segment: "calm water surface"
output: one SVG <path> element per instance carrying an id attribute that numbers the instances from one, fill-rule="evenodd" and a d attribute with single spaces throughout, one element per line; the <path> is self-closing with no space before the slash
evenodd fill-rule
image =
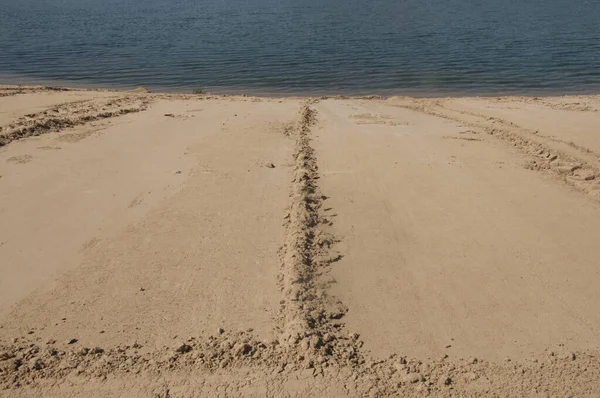
<path id="1" fill-rule="evenodd" d="M 214 91 L 281 94 L 362 93 L 403 94 L 600 93 L 600 0 L 100 0 L 0 0 L 0 83 L 31 82 L 120 87 L 144 86 L 152 89 L 187 92 L 198 87 Z"/>

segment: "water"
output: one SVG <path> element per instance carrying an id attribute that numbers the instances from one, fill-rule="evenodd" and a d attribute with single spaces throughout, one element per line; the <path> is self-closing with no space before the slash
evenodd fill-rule
<path id="1" fill-rule="evenodd" d="M 65 84 L 73 86 L 146 87 L 157 90 L 186 92 L 196 88 L 221 92 L 284 94 L 378 93 L 383 94 L 491 94 L 600 93 L 600 0 L 138 0 L 0 0 L 0 83 L 32 82 Z"/>

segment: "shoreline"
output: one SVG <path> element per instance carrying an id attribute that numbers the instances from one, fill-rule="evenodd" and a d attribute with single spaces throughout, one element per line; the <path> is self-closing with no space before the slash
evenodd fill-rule
<path id="1" fill-rule="evenodd" d="M 128 92 L 139 90 L 154 94 L 173 95 L 207 95 L 227 97 L 251 97 L 280 99 L 285 98 L 335 98 L 362 99 L 375 98 L 384 99 L 397 97 L 402 98 L 428 99 L 447 98 L 505 98 L 552 97 L 591 97 L 600 96 L 600 90 L 596 92 L 571 92 L 567 90 L 550 92 L 523 89 L 523 92 L 505 93 L 491 93 L 450 92 L 446 93 L 437 91 L 417 92 L 411 92 L 407 90 L 403 93 L 397 92 L 401 90 L 381 90 L 380 93 L 367 91 L 353 94 L 349 92 L 333 93 L 323 93 L 308 92 L 304 93 L 269 91 L 259 91 L 255 89 L 235 89 L 219 88 L 203 89 L 201 94 L 195 94 L 193 87 L 182 91 L 167 89 L 149 89 L 143 86 L 135 87 L 111 87 L 99 85 L 88 85 L 79 87 L 60 84 L 7 84 L 0 81 L 0 89 L 7 90 L 17 90 L 21 89 L 30 90 L 34 89 L 63 91 Z"/>
<path id="2" fill-rule="evenodd" d="M 289 94 L 265 93 L 229 92 L 212 92 L 208 91 L 197 94 L 190 92 L 183 92 L 151 90 L 141 86 L 134 88 L 113 88 L 97 86 L 91 87 L 79 87 L 43 84 L 8 84 L 0 83 L 0 90 L 11 91 L 27 90 L 32 91 L 76 91 L 99 92 L 128 93 L 134 92 L 167 96 L 195 96 L 202 97 L 243 98 L 252 97 L 268 99 L 377 99 L 383 100 L 396 98 L 419 99 L 427 99 L 431 100 L 440 99 L 463 98 L 467 99 L 514 98 L 580 98 L 587 97 L 591 98 L 600 97 L 600 93 L 542 93 L 504 94 L 454 94 L 445 95 L 441 93 L 431 93 L 419 95 L 384 94 L 304 94 Z"/>

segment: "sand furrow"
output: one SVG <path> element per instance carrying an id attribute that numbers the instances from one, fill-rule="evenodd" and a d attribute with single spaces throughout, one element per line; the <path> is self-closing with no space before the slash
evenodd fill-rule
<path id="1" fill-rule="evenodd" d="M 314 111 L 306 104 L 300 111 L 300 120 L 295 133 L 294 174 L 290 196 L 292 201 L 286 220 L 287 224 L 285 242 L 281 249 L 282 261 L 282 268 L 281 281 L 284 297 L 281 310 L 282 323 L 281 340 L 296 344 L 310 329 L 309 321 L 304 310 L 304 304 L 314 298 L 314 294 L 310 294 L 314 276 L 314 261 L 313 257 L 315 233 L 314 229 L 318 222 L 318 212 L 321 202 L 316 184 L 317 168 L 313 150 L 310 146 L 309 134 L 311 125 L 315 123 Z"/>
<path id="2" fill-rule="evenodd" d="M 300 118 L 295 133 L 294 174 L 290 195 L 292 199 L 289 212 L 286 216 L 286 234 L 284 244 L 281 249 L 282 261 L 281 285 L 284 295 L 280 311 L 279 342 L 288 349 L 297 362 L 295 366 L 320 369 L 331 365 L 356 366 L 364 362 L 359 352 L 358 335 L 349 335 L 340 321 L 347 309 L 342 303 L 327 294 L 327 276 L 330 265 L 341 258 L 340 254 L 335 252 L 332 247 L 336 242 L 336 238 L 327 230 L 331 223 L 322 212 L 323 201 L 327 199 L 318 186 L 319 175 L 316 154 L 312 145 L 311 129 L 317 124 L 316 112 L 310 105 L 310 101 L 300 109 Z"/>

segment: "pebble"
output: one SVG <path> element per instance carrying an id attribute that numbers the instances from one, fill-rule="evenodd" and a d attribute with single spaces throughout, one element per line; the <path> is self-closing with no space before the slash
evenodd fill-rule
<path id="1" fill-rule="evenodd" d="M 74 344 L 78 342 L 78 339 L 73 338 L 71 339 L 66 341 L 66 345 L 67 344 L 69 345 Z"/>
<path id="2" fill-rule="evenodd" d="M 267 163 L 265 166 L 268 168 L 275 168 L 275 165 L 272 163 Z"/>
<path id="3" fill-rule="evenodd" d="M 236 356 L 240 356 L 250 354 L 252 351 L 252 346 L 248 344 L 245 344 L 239 343 L 234 346 L 234 351 Z"/>
<path id="4" fill-rule="evenodd" d="M 12 363 L 12 368 L 13 370 L 17 370 L 23 363 L 21 359 L 15 359 Z"/>
<path id="5" fill-rule="evenodd" d="M 177 348 L 176 351 L 176 352 L 181 353 L 186 353 L 192 350 L 193 349 L 191 346 L 186 344 L 183 344 Z"/>

